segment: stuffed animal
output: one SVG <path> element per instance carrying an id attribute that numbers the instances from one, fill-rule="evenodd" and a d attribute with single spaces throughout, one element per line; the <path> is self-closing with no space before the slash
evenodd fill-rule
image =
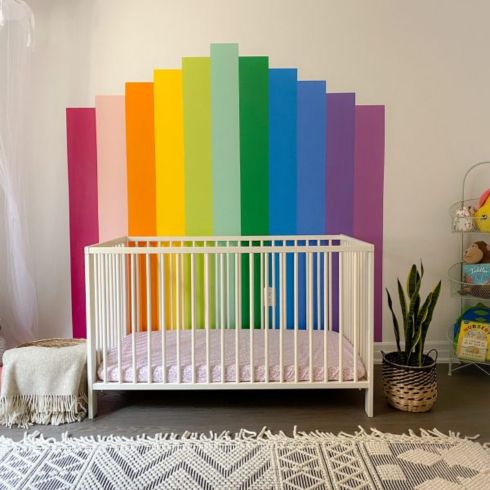
<path id="1" fill-rule="evenodd" d="M 463 259 L 464 263 L 469 264 L 490 263 L 490 250 L 486 242 L 482 241 L 477 241 L 472 244 L 464 253 Z"/>
<path id="2" fill-rule="evenodd" d="M 475 219 L 474 221 L 475 209 L 469 205 L 468 207 L 464 206 L 456 211 L 455 216 L 453 222 L 453 230 L 459 232 L 469 232 L 475 230 Z"/>
<path id="3" fill-rule="evenodd" d="M 483 285 L 466 285 L 458 292 L 462 295 L 469 295 L 480 298 L 490 299 L 490 284 Z"/>
<path id="4" fill-rule="evenodd" d="M 488 189 L 480 196 L 479 203 L 480 207 L 475 213 L 476 223 L 478 230 L 482 232 L 489 233 L 490 231 L 490 189 Z"/>

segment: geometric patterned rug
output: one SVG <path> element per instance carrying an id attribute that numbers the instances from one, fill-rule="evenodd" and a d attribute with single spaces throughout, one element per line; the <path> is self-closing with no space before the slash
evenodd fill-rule
<path id="1" fill-rule="evenodd" d="M 46 439 L 36 433 L 25 436 L 23 441 L 16 442 L 4 437 L 0 438 L 0 489 L 115 489 L 147 490 L 160 489 L 258 489 L 330 489 L 455 490 L 459 489 L 490 490 L 490 448 L 454 434 L 444 435 L 436 430 L 404 435 L 385 434 L 375 430 L 368 433 L 361 429 L 356 434 L 303 433 L 295 432 L 291 438 L 283 433 L 274 434 L 264 429 L 258 434 L 243 430 L 237 434 L 160 434 L 153 437 L 142 436 L 134 438 L 112 437 L 72 438 L 65 434 L 61 440 Z"/>

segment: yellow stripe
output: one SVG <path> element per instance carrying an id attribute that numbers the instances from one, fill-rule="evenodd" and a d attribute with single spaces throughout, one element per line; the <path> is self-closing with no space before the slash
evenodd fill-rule
<path id="1" fill-rule="evenodd" d="M 184 170 L 184 145 L 183 112 L 182 70 L 154 70 L 154 103 L 155 137 L 156 183 L 157 235 L 185 235 Z"/>
<path id="2" fill-rule="evenodd" d="M 158 235 L 185 235 L 184 167 L 183 97 L 182 86 L 182 70 L 154 70 L 154 102 L 155 136 L 156 188 L 156 227 Z M 177 261 L 173 257 L 171 273 L 171 259 L 168 255 L 165 259 L 165 289 L 166 293 L 165 304 L 166 313 L 165 318 L 167 328 L 176 328 L 177 308 L 177 295 L 183 299 L 182 291 L 177 291 Z"/>

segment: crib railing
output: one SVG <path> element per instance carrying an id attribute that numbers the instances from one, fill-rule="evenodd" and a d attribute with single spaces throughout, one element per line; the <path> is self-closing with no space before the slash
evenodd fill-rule
<path id="1" fill-rule="evenodd" d="M 373 245 L 343 235 L 330 236 L 236 237 L 137 237 L 123 238 L 86 248 L 86 274 L 89 386 L 95 389 L 156 389 L 240 387 L 352 387 L 369 388 L 372 384 L 373 314 Z M 337 379 L 331 380 L 329 374 L 329 334 L 338 331 Z M 352 378 L 344 380 L 344 344 L 347 340 L 353 346 Z M 298 344 L 307 337 L 307 374 L 300 373 Z M 280 373 L 272 380 L 269 355 L 273 350 Z M 285 336 L 292 337 L 292 361 L 286 364 Z M 315 375 L 318 362 L 313 355 L 314 349 L 322 351 L 322 377 Z M 169 380 L 168 361 L 171 356 L 176 363 L 176 379 Z M 358 376 L 358 354 L 366 366 L 366 375 L 360 380 Z M 212 355 L 211 337 L 219 337 L 219 352 Z M 183 357 L 189 360 L 190 378 L 184 380 Z M 155 355 L 159 359 L 160 379 L 154 377 Z M 263 374 L 257 379 L 257 355 L 263 365 Z M 145 380 L 138 379 L 137 371 L 146 365 Z M 213 369 L 219 369 L 220 378 L 213 377 Z M 111 364 L 113 382 L 108 374 L 109 360 Z M 170 352 L 170 336 L 176 341 Z M 145 339 L 145 348 L 141 351 L 141 336 Z M 227 369 L 235 372 L 227 377 Z M 245 368 L 249 374 L 240 376 Z"/>

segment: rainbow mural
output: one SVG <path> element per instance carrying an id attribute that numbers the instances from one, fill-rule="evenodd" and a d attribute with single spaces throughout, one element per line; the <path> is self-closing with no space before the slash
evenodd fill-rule
<path id="1" fill-rule="evenodd" d="M 86 337 L 83 246 L 125 235 L 256 235 L 345 233 L 375 244 L 375 340 L 381 340 L 384 153 L 384 105 L 356 105 L 355 93 L 328 93 L 326 81 L 301 81 L 296 68 L 271 68 L 267 56 L 239 56 L 238 44 L 211 44 L 210 57 L 184 57 L 179 69 L 155 69 L 151 81 L 126 83 L 124 95 L 96 96 L 94 108 L 68 108 L 66 113 L 68 158 L 73 336 Z M 253 319 L 244 318 L 244 322 L 252 325 Z"/>

